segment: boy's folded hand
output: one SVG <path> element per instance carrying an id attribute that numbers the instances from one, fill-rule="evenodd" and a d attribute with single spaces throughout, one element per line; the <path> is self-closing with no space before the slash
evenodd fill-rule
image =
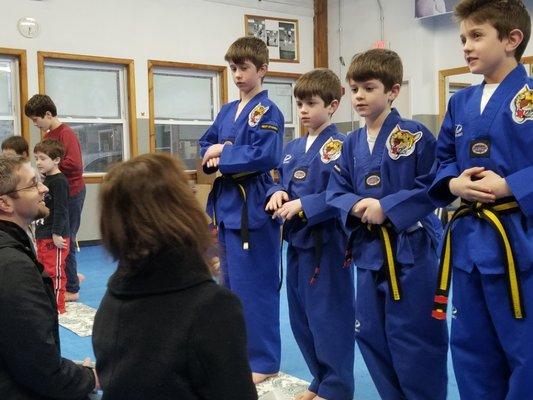
<path id="1" fill-rule="evenodd" d="M 491 188 L 492 177 L 486 180 L 483 179 L 485 171 L 484 167 L 473 167 L 463 171 L 459 177 L 450 179 L 449 184 L 449 188 L 451 193 L 467 201 L 477 201 L 483 203 L 490 203 L 495 201 L 496 197 Z"/>
<path id="2" fill-rule="evenodd" d="M 273 213 L 282 207 L 283 203 L 288 201 L 289 199 L 288 194 L 284 191 L 276 191 L 270 198 L 264 210 L 270 213 Z M 273 218 L 275 218 L 274 215 Z"/>

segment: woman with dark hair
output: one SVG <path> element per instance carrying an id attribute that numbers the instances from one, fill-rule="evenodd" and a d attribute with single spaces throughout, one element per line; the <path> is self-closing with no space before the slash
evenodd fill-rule
<path id="1" fill-rule="evenodd" d="M 118 262 L 118 269 L 110 278 L 108 288 L 95 318 L 93 333 L 93 344 L 97 362 L 96 367 L 104 393 L 103 399 L 170 399 L 191 400 L 196 399 L 239 400 L 258 399 L 247 360 L 244 320 L 239 300 L 231 292 L 213 282 L 203 255 L 211 242 L 206 217 L 187 182 L 187 176 L 178 161 L 166 154 L 145 154 L 113 167 L 105 177 L 100 190 L 101 219 L 100 224 L 104 246 Z"/>

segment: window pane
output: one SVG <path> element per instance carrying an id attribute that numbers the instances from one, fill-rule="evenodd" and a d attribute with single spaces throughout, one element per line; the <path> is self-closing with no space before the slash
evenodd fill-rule
<path id="1" fill-rule="evenodd" d="M 13 121 L 7 120 L 0 120 L 0 143 L 7 138 L 13 135 L 14 133 L 14 125 Z"/>
<path id="2" fill-rule="evenodd" d="M 295 139 L 295 130 L 296 129 L 292 128 L 285 127 L 284 134 L 284 141 L 283 139 L 284 145 L 285 145 L 292 140 Z"/>
<path id="3" fill-rule="evenodd" d="M 0 115 L 5 116 L 11 116 L 13 112 L 12 96 L 11 85 L 12 85 L 11 81 L 12 77 L 11 72 L 11 64 L 8 62 L 0 61 Z"/>
<path id="4" fill-rule="evenodd" d="M 282 83 L 264 82 L 263 88 L 268 90 L 268 95 L 271 100 L 279 107 L 284 116 L 286 125 L 293 123 L 293 104 L 292 85 L 289 83 Z"/>
<path id="5" fill-rule="evenodd" d="M 77 133 L 81 146 L 85 172 L 106 172 L 110 166 L 119 161 L 123 160 L 123 124 L 96 123 L 72 123 L 68 125 Z"/>
<path id="6" fill-rule="evenodd" d="M 120 106 L 119 75 L 119 70 L 103 70 L 53 66 L 46 66 L 45 71 L 46 92 L 54 101 L 58 109 L 58 115 L 76 118 L 121 118 Z"/>
<path id="7" fill-rule="evenodd" d="M 156 152 L 168 152 L 179 157 L 187 169 L 192 170 L 196 170 L 196 160 L 199 156 L 199 152 L 198 139 L 204 134 L 208 127 L 207 126 L 183 125 L 156 124 Z"/>
<path id="8" fill-rule="evenodd" d="M 200 76 L 183 76 L 159 73 L 154 75 L 154 93 L 155 119 L 197 120 L 208 121 L 212 121 L 214 118 L 213 112 L 214 108 L 213 99 L 213 78 Z"/>

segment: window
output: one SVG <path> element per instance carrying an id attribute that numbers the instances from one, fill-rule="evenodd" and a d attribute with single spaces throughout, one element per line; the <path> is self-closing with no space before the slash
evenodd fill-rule
<path id="1" fill-rule="evenodd" d="M 196 163 L 199 156 L 198 140 L 213 122 L 227 96 L 225 88 L 226 74 L 226 67 L 167 62 L 149 61 L 150 113 L 151 139 L 150 144 L 152 152 L 168 152 L 179 157 L 189 171 L 196 170 Z"/>
<path id="2" fill-rule="evenodd" d="M 22 115 L 23 111 L 22 107 L 27 100 L 27 83 L 21 80 L 21 76 L 25 76 L 26 66 L 26 54 L 24 50 L 4 49 L 0 49 L 0 142 L 12 135 L 21 135 L 28 141 L 28 120 Z"/>
<path id="3" fill-rule="evenodd" d="M 59 119 L 70 126 L 76 133 L 81 143 L 85 174 L 103 174 L 116 162 L 128 159 L 136 153 L 135 123 L 135 104 L 127 104 L 133 90 L 133 61 L 80 56 L 69 58 L 67 54 L 60 58 L 48 58 L 41 53 L 44 82 L 40 82 L 41 91 L 52 98 L 57 107 Z"/>
<path id="4" fill-rule="evenodd" d="M 269 72 L 263 83 L 263 88 L 268 90 L 268 96 L 280 109 L 284 116 L 285 122 L 284 145 L 290 141 L 300 136 L 300 128 L 296 105 L 296 104 L 293 94 L 294 84 L 299 75 L 295 74 L 287 74 L 276 72 Z"/>

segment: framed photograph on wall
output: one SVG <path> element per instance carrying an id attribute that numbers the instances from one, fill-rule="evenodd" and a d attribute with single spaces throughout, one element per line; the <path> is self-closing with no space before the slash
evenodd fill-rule
<path id="1" fill-rule="evenodd" d="M 266 43 L 269 50 L 269 55 L 270 61 L 281 62 L 299 62 L 299 42 L 298 21 L 293 19 L 289 19 L 270 17 L 251 15 L 245 15 L 245 35 L 258 37 Z"/>

